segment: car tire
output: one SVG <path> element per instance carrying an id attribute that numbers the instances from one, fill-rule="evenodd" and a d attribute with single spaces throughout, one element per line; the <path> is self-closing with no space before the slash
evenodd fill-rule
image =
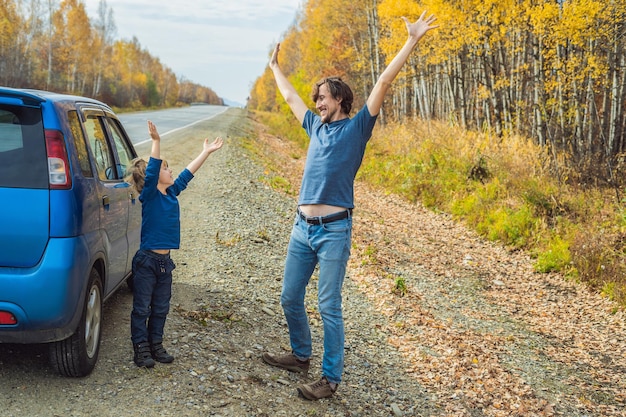
<path id="1" fill-rule="evenodd" d="M 91 373 L 97 363 L 102 329 L 102 284 L 98 270 L 92 269 L 90 275 L 88 288 L 79 325 L 73 335 L 64 340 L 51 343 L 49 352 L 51 365 L 62 375 L 72 377 L 82 377 Z"/>

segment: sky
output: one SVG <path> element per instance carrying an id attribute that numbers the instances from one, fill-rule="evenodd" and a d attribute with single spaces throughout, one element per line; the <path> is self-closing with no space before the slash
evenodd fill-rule
<path id="1" fill-rule="evenodd" d="M 225 100 L 244 105 L 254 82 L 263 72 L 269 59 L 269 53 L 294 21 L 303 0 L 106 0 L 108 7 L 113 10 L 113 15 L 117 28 L 116 40 L 131 40 L 136 37 L 141 47 L 160 60 L 163 65 L 169 68 L 179 77 L 212 89 Z M 99 0 L 84 0 L 87 12 L 92 20 L 96 19 Z"/>

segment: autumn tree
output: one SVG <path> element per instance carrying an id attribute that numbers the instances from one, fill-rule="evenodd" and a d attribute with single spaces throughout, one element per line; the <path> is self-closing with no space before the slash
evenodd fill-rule
<path id="1" fill-rule="evenodd" d="M 87 15 L 84 0 L 0 0 L 0 83 L 6 86 L 36 88 L 90 96 L 104 101 L 114 106 L 139 108 L 146 107 L 174 106 L 184 102 L 179 95 L 181 89 L 176 74 L 141 46 L 138 40 L 122 41 L 115 40 L 116 28 L 112 10 L 105 0 L 100 0 L 96 17 L 93 21 Z M 211 88 L 191 83 L 186 88 L 195 100 L 219 104 L 224 103 Z"/>
<path id="2" fill-rule="evenodd" d="M 20 69 L 23 65 L 22 61 L 23 57 L 23 45 L 21 41 L 20 30 L 23 24 L 22 19 L 17 9 L 17 5 L 14 1 L 6 0 L 0 0 L 0 81 L 5 85 L 9 85 L 18 81 L 20 77 Z"/>
<path id="3" fill-rule="evenodd" d="M 110 65 L 112 53 L 112 45 L 117 30 L 112 9 L 108 5 L 106 0 L 100 0 L 98 7 L 98 12 L 95 20 L 93 24 L 94 32 L 92 63 L 94 68 L 92 84 L 93 88 L 91 94 L 94 97 L 100 97 L 104 75 L 111 70 Z"/>
<path id="4" fill-rule="evenodd" d="M 366 0 L 361 2 L 310 0 L 304 6 L 300 18 L 283 40 L 282 67 L 300 94 L 308 93 L 311 84 L 324 75 L 341 75 L 353 87 L 357 102 L 367 95 L 378 75 L 404 42 L 406 35 L 401 17 L 416 19 L 424 10 L 437 16 L 440 28 L 413 53 L 392 86 L 384 104 L 381 119 L 432 118 L 449 121 L 465 128 L 485 130 L 503 138 L 511 134 L 527 136 L 553 151 L 565 151 L 579 170 L 618 183 L 620 169 L 626 169 L 622 156 L 626 151 L 626 2 L 617 0 L 602 1 L 598 0 L 461 0 L 457 2 L 442 0 Z M 265 73 L 253 88 L 250 104 L 266 110 L 272 96 Z"/>
<path id="5" fill-rule="evenodd" d="M 89 77 L 89 72 L 93 70 L 93 65 L 85 51 L 90 51 L 93 43 L 92 29 L 91 24 L 86 13 L 84 4 L 78 0 L 63 0 L 59 8 L 52 14 L 52 22 L 53 46 L 54 54 L 52 60 L 52 69 L 56 77 L 53 81 L 53 85 L 60 90 L 77 94 L 85 94 L 86 83 Z"/>

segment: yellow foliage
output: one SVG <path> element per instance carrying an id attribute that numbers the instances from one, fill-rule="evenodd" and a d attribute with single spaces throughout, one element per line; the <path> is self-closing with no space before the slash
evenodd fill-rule
<path id="1" fill-rule="evenodd" d="M 541 2 L 538 4 L 530 6 L 527 10 L 527 16 L 530 22 L 533 32 L 540 38 L 544 37 L 552 32 L 555 25 L 557 24 L 559 15 L 559 6 L 556 1 L 554 2 Z"/>
<path id="2" fill-rule="evenodd" d="M 407 37 L 406 27 L 404 22 L 400 17 L 405 17 L 411 21 L 415 21 L 420 16 L 423 11 L 415 1 L 409 0 L 382 0 L 378 6 L 378 13 L 380 20 L 381 28 L 381 32 L 388 35 L 381 39 L 380 46 L 381 52 L 388 57 L 389 62 L 404 43 Z"/>
<path id="3" fill-rule="evenodd" d="M 0 58 L 3 52 L 10 47 L 12 41 L 15 37 L 16 32 L 19 26 L 20 19 L 18 19 L 18 15 L 14 3 L 3 1 L 0 4 Z"/>
<path id="4" fill-rule="evenodd" d="M 564 1 L 562 4 L 562 12 L 558 24 L 554 29 L 555 36 L 561 40 L 561 43 L 568 42 L 580 46 L 584 46 L 585 42 L 596 35 L 596 20 L 602 10 L 606 8 L 606 1 L 583 0 L 577 1 Z"/>

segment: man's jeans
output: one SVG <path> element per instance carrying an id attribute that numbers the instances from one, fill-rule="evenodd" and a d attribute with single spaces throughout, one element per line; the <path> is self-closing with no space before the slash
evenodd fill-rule
<path id="1" fill-rule="evenodd" d="M 309 359 L 313 353 L 309 323 L 304 303 L 306 288 L 317 264 L 319 264 L 318 305 L 324 328 L 324 352 L 322 366 L 322 372 L 329 382 L 340 383 L 344 365 L 344 326 L 342 314 L 342 298 L 341 291 L 350 252 L 352 225 L 352 217 L 320 225 L 309 225 L 297 214 L 290 238 L 285 266 L 281 303 L 288 324 L 292 351 L 298 359 Z"/>
<path id="2" fill-rule="evenodd" d="M 144 342 L 156 343 L 162 342 L 165 322 L 169 310 L 172 291 L 172 275 L 175 265 L 169 255 L 163 255 L 147 250 L 140 250 L 134 255 L 132 268 L 133 272 L 133 309 L 131 315 L 131 339 L 133 344 Z"/>

